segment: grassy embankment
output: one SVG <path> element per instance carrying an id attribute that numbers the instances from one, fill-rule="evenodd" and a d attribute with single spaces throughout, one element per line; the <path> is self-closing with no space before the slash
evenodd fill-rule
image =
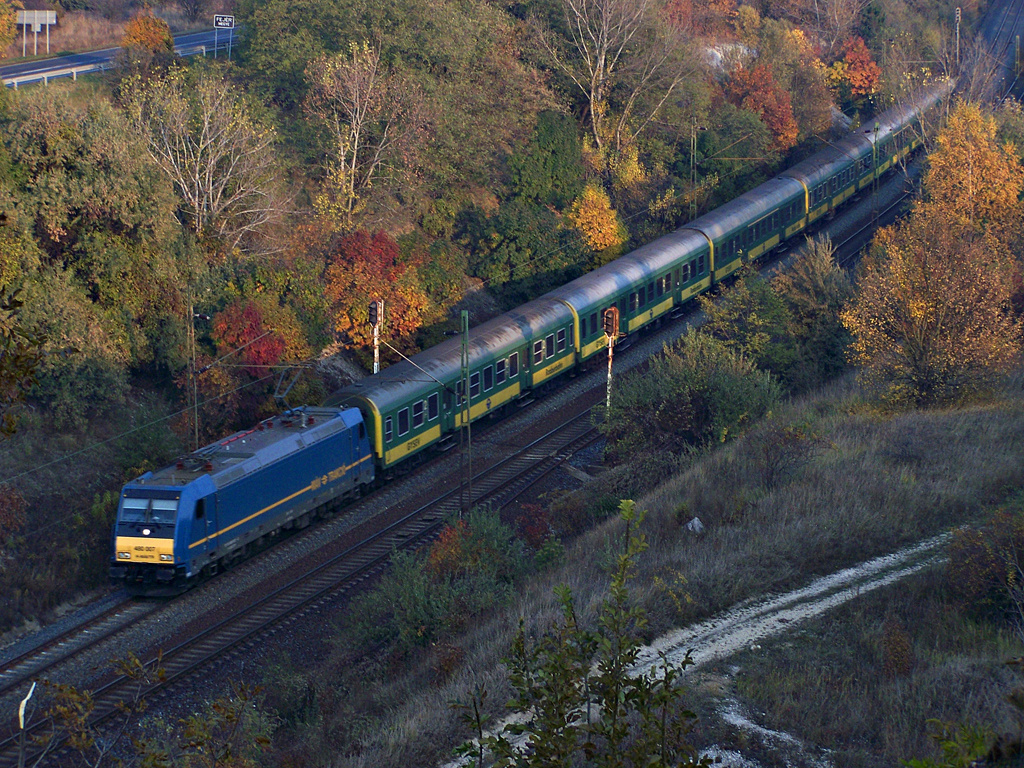
<path id="1" fill-rule="evenodd" d="M 1015 496 L 1024 481 L 1024 398 L 1018 377 L 985 404 L 962 409 L 886 414 L 868 404 L 848 379 L 778 410 L 773 419 L 704 457 L 641 498 L 651 548 L 641 559 L 633 591 L 650 613 L 649 637 L 712 615 L 746 599 L 806 583 L 812 575 L 826 574 L 960 525 L 976 522 Z M 543 631 L 558 614 L 551 587 L 564 582 L 573 589 L 582 620 L 592 622 L 607 585 L 605 567 L 612 561 L 618 524 L 609 522 L 575 540 L 564 566 L 539 577 L 504 609 L 480 620 L 468 633 L 434 645 L 418 658 L 393 656 L 353 670 L 350 664 L 353 641 L 343 624 L 333 639 L 334 653 L 318 670 L 279 665 L 266 677 L 270 705 L 290 715 L 277 746 L 292 759 L 337 754 L 335 765 L 431 764 L 444 759 L 452 745 L 467 736 L 448 704 L 467 700 L 474 684 L 485 683 L 492 708 L 509 698 L 500 662 L 522 615 L 531 631 Z M 780 727 L 792 727 L 804 716 L 794 701 L 817 714 L 802 734 L 824 747 L 842 749 L 848 744 L 879 764 L 930 751 L 924 732 L 927 717 L 950 717 L 980 701 L 960 694 L 990 688 L 984 700 L 994 723 L 1006 722 L 999 704 L 1006 676 L 988 681 L 1005 652 L 1020 653 L 1007 634 L 977 629 L 955 617 L 934 623 L 942 604 L 921 604 L 919 617 L 907 613 L 902 625 L 933 624 L 915 643 L 936 643 L 934 652 L 915 651 L 914 671 L 878 690 L 868 669 L 883 662 L 872 644 L 890 613 L 884 605 L 915 605 L 914 591 L 939 595 L 940 573 L 931 570 L 908 587 L 894 587 L 883 596 L 856 602 L 844 613 L 853 619 L 832 624 L 839 636 L 824 636 L 821 658 L 789 653 L 802 677 L 773 672 L 770 660 L 748 674 L 742 687 Z M 639 471 L 618 467 L 581 491 L 582 499 L 561 508 L 607 506 L 607 498 L 633 494 Z M 778 427 L 796 425 L 806 438 L 797 449 L 779 450 Z M 832 662 L 844 659 L 844 642 L 856 647 L 837 686 L 827 673 Z M 887 709 L 870 703 L 879 695 L 901 704 L 881 733 L 875 730 Z M 698 737 L 742 743 L 743 736 L 701 726 Z M 695 514 L 707 526 L 704 535 L 691 534 L 683 526 Z M 862 704 L 846 704 L 853 680 L 862 688 Z M 960 662 L 941 648 L 946 640 L 967 660 Z M 848 710 L 860 731 L 838 716 Z M 809 640 L 800 649 L 814 652 Z"/>

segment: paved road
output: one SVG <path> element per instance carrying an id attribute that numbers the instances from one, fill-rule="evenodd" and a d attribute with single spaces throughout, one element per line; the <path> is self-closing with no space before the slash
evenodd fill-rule
<path id="1" fill-rule="evenodd" d="M 43 81 L 59 77 L 73 77 L 107 68 L 120 51 L 120 46 L 106 49 L 11 64 L 0 67 L 0 75 L 5 85 L 16 87 L 20 84 Z M 203 54 L 214 50 L 215 38 L 219 51 L 226 51 L 229 43 L 229 34 L 227 30 L 207 31 L 179 35 L 175 37 L 175 52 L 183 56 Z M 237 28 L 234 32 L 234 41 L 237 45 Z"/>

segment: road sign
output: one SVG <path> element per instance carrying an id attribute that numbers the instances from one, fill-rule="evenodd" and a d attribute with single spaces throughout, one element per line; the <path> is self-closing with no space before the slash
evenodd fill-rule
<path id="1" fill-rule="evenodd" d="M 214 27 L 218 29 L 233 29 L 234 25 L 234 15 L 214 15 Z"/>

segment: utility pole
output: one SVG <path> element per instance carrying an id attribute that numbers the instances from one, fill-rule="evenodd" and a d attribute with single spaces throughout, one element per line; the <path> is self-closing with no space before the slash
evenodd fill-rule
<path id="1" fill-rule="evenodd" d="M 604 310 L 602 315 L 603 329 L 608 340 L 608 364 L 606 394 L 606 411 L 610 409 L 611 403 L 613 371 L 613 352 L 615 340 L 619 334 L 619 311 L 617 307 L 613 306 Z"/>
<path id="2" fill-rule="evenodd" d="M 188 340 L 190 361 L 189 366 L 190 384 L 192 404 L 193 440 L 193 450 L 199 450 L 198 401 L 196 359 L 195 319 L 210 320 L 210 316 L 205 314 L 195 312 L 190 289 L 188 297 L 189 301 Z"/>
<path id="3" fill-rule="evenodd" d="M 383 300 L 375 300 L 369 304 L 368 311 L 369 321 L 372 327 L 373 333 L 373 373 L 378 374 L 380 369 L 379 360 L 379 348 L 380 340 L 379 333 L 383 315 L 384 304 Z"/>
<path id="4" fill-rule="evenodd" d="M 961 13 L 961 9 L 958 5 L 955 10 L 956 47 L 956 62 L 957 68 L 959 71 L 960 61 L 960 33 Z"/>
<path id="5" fill-rule="evenodd" d="M 691 121 L 691 144 L 690 148 L 691 192 L 690 219 L 695 218 L 696 212 L 696 171 L 695 160 L 697 144 L 696 116 L 694 114 Z"/>

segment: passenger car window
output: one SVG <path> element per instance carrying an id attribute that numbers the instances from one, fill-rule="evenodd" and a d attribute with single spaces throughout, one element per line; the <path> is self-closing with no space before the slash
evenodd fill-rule
<path id="1" fill-rule="evenodd" d="M 555 352 L 555 341 L 554 334 L 551 334 L 546 337 L 545 342 L 545 356 L 549 358 L 553 356 Z"/>
<path id="2" fill-rule="evenodd" d="M 505 380 L 506 360 L 498 360 L 495 364 L 495 380 L 498 385 L 502 384 Z"/>
<path id="3" fill-rule="evenodd" d="M 561 353 L 565 351 L 566 347 L 566 329 L 560 329 L 557 333 L 557 351 Z"/>
<path id="4" fill-rule="evenodd" d="M 483 372 L 483 388 L 485 392 L 492 390 L 494 383 L 494 370 L 492 366 L 487 366 Z"/>
<path id="5" fill-rule="evenodd" d="M 594 312 L 596 313 L 592 313 L 590 323 L 590 333 L 595 334 L 599 329 L 598 317 L 598 313 Z"/>
<path id="6" fill-rule="evenodd" d="M 427 404 L 428 420 L 435 420 L 439 414 L 439 395 L 436 392 L 428 397 Z"/>
<path id="7" fill-rule="evenodd" d="M 480 372 L 475 372 L 470 375 L 470 386 L 469 391 L 471 400 L 479 396 L 480 392 Z"/>
<path id="8" fill-rule="evenodd" d="M 514 352 L 508 359 L 508 375 L 510 379 L 518 375 L 519 357 L 518 352 Z"/>
<path id="9" fill-rule="evenodd" d="M 403 408 L 398 413 L 398 435 L 402 436 L 408 433 L 410 428 L 409 415 L 409 408 Z"/>
<path id="10" fill-rule="evenodd" d="M 542 363 L 544 358 L 544 345 L 543 341 L 539 340 L 534 343 L 533 352 L 533 363 L 536 365 Z"/>
<path id="11" fill-rule="evenodd" d="M 424 401 L 418 401 L 412 405 L 412 415 L 413 427 L 417 428 L 421 427 L 424 421 Z"/>
<path id="12" fill-rule="evenodd" d="M 393 438 L 393 421 L 391 417 L 385 418 L 384 434 L 384 438 L 386 442 L 391 442 Z"/>

